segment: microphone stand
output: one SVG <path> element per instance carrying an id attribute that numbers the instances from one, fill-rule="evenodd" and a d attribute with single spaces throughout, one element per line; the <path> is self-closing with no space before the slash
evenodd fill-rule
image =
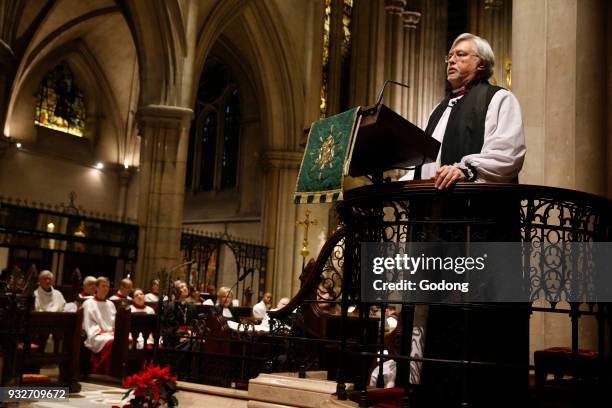
<path id="1" fill-rule="evenodd" d="M 220 301 L 220 299 L 217 299 L 219 303 L 219 306 L 221 306 L 221 313 L 223 309 L 222 303 L 224 304 L 227 299 L 237 285 L 242 281 L 250 274 L 254 272 L 254 268 L 249 268 L 242 274 L 230 289 L 223 299 L 223 302 Z"/>
<path id="2" fill-rule="evenodd" d="M 381 104 L 384 92 L 386 87 L 388 83 L 391 83 L 397 85 L 402 86 L 406 88 L 410 88 L 410 86 L 406 84 L 393 80 L 386 79 L 380 91 L 376 100 L 375 105 L 377 106 Z"/>

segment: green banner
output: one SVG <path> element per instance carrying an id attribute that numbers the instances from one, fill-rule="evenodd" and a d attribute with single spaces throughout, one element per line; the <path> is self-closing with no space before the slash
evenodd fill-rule
<path id="1" fill-rule="evenodd" d="M 313 123 L 310 130 L 306 147 L 299 172 L 294 199 L 295 204 L 308 203 L 324 203 L 342 200 L 345 162 L 348 158 L 360 106 L 352 109 L 331 117 Z"/>

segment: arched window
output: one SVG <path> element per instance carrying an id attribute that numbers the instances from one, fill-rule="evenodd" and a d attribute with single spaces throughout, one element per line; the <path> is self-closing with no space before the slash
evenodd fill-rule
<path id="1" fill-rule="evenodd" d="M 238 176 L 239 150 L 240 140 L 240 94 L 228 68 L 220 61 L 211 57 L 206 64 L 199 85 L 195 109 L 195 116 L 190 131 L 190 138 L 186 180 L 186 190 L 197 192 L 236 188 Z"/>
<path id="2" fill-rule="evenodd" d="M 42 80 L 37 97 L 37 101 L 35 117 L 35 125 L 41 126 L 67 133 L 80 137 L 84 136 L 86 115 L 85 112 L 85 106 L 82 93 L 76 83 L 74 75 L 66 62 L 62 62 L 47 74 Z"/>
<path id="3" fill-rule="evenodd" d="M 225 104 L 224 111 L 225 120 L 223 154 L 222 159 L 221 188 L 232 187 L 236 186 L 236 180 L 238 160 L 238 150 L 240 123 L 239 125 L 240 113 L 240 99 L 238 90 L 234 89 Z"/>

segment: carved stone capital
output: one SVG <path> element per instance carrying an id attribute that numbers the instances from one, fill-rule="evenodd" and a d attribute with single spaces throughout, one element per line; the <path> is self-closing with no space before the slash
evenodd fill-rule
<path id="1" fill-rule="evenodd" d="M 494 10 L 500 9 L 503 4 L 503 0 L 484 0 L 484 7 L 485 9 Z"/>
<path id="2" fill-rule="evenodd" d="M 411 29 L 416 29 L 417 26 L 420 21 L 421 16 L 420 12 L 406 10 L 403 13 L 404 24 L 404 28 Z"/>
<path id="3" fill-rule="evenodd" d="M 303 156 L 303 152 L 295 151 L 267 151 L 262 155 L 262 159 L 261 161 L 264 169 L 299 169 L 300 164 Z"/>
<path id="4" fill-rule="evenodd" d="M 402 14 L 404 11 L 405 5 L 406 7 L 407 0 L 386 0 L 385 3 L 385 10 L 390 14 Z"/>
<path id="5" fill-rule="evenodd" d="M 153 127 L 177 129 L 188 128 L 193 117 L 193 110 L 191 109 L 177 106 L 157 105 L 147 105 L 139 108 L 136 117 L 139 130 L 142 132 L 143 127 Z"/>

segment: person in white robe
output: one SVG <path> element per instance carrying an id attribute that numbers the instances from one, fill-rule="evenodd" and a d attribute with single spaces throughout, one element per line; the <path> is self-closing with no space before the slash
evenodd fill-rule
<path id="1" fill-rule="evenodd" d="M 38 279 L 39 283 L 39 287 L 34 291 L 35 301 L 35 310 L 41 312 L 63 312 L 66 302 L 61 292 L 53 288 L 54 281 L 54 277 L 53 273 L 47 270 L 43 270 L 39 275 Z"/>
<path id="2" fill-rule="evenodd" d="M 114 303 L 110 300 L 106 300 L 110 287 L 110 283 L 108 279 L 104 277 L 98 277 L 96 284 L 96 293 L 94 297 L 83 302 L 83 329 L 86 334 L 85 347 L 92 351 L 92 373 L 99 374 L 109 374 L 110 370 L 110 358 L 112 344 L 114 337 L 114 331 L 116 311 Z"/>
<path id="3" fill-rule="evenodd" d="M 137 288 L 134 291 L 133 304 L 129 306 L 131 313 L 138 313 L 155 314 L 155 310 L 151 307 L 145 304 L 145 294 L 141 289 Z"/>
<path id="4" fill-rule="evenodd" d="M 253 306 L 252 311 L 253 317 L 258 320 L 262 320 L 266 317 L 268 309 L 270 310 L 272 303 L 272 294 L 268 292 L 265 292 L 260 302 L 257 303 Z"/>
<path id="5" fill-rule="evenodd" d="M 493 73 L 494 59 L 493 51 L 487 41 L 468 32 L 457 37 L 452 46 L 447 57 L 447 79 L 452 91 L 430 115 L 427 128 L 430 136 L 442 143 L 435 162 L 424 164 L 420 170 L 420 180 L 433 179 L 436 188 L 441 189 L 449 188 L 459 181 L 490 182 L 511 182 L 515 181 L 523 165 L 526 150 L 521 111 L 517 98 L 509 91 L 489 85 L 487 81 Z M 463 112 L 452 114 L 454 110 L 460 110 L 462 104 L 470 96 L 475 97 L 476 90 L 484 89 L 492 94 L 484 119 L 484 132 L 482 146 L 461 157 L 456 157 L 454 163 L 442 163 L 445 138 L 449 133 L 453 136 L 465 129 L 449 126 L 449 120 L 456 124 L 461 122 L 451 119 Z M 469 120 L 462 120 L 462 126 L 482 127 L 483 123 L 469 123 Z M 399 180 L 409 180 L 415 176 L 415 172 L 411 171 Z"/>
<path id="6" fill-rule="evenodd" d="M 490 85 L 488 81 L 493 74 L 495 56 L 488 42 L 484 39 L 469 33 L 463 33 L 455 39 L 446 58 L 446 71 L 450 92 L 444 100 L 431 112 L 426 130 L 427 134 L 442 143 L 435 162 L 425 164 L 403 176 L 400 180 L 409 180 L 414 178 L 433 181 L 436 188 L 440 190 L 450 188 L 458 182 L 516 182 L 524 161 L 526 150 L 521 109 L 517 98 L 508 90 Z M 413 328 L 411 357 L 421 358 L 424 354 L 426 327 L 424 323 Z M 410 365 L 410 383 L 419 384 L 421 380 L 421 364 L 413 361 Z M 477 145 L 469 138 L 479 134 L 480 129 L 484 129 L 482 136 L 482 146 Z M 417 313 L 427 316 L 427 306 L 417 306 Z M 458 141 L 464 141 L 473 144 L 462 146 Z"/>
<path id="7" fill-rule="evenodd" d="M 93 276 L 86 276 L 83 281 L 83 289 L 78 295 L 79 300 L 83 301 L 90 298 L 94 297 L 96 290 L 96 278 Z"/>
<path id="8" fill-rule="evenodd" d="M 159 300 L 159 293 L 160 281 L 157 279 L 153 279 L 151 282 L 151 286 L 150 291 L 145 294 L 144 301 L 149 303 L 158 302 Z"/>
<path id="9" fill-rule="evenodd" d="M 222 316 L 229 320 L 233 319 L 233 315 L 230 309 L 234 304 L 233 299 L 233 294 L 230 288 L 226 287 L 221 287 L 217 292 L 217 299 L 216 306 L 222 308 Z"/>
<path id="10" fill-rule="evenodd" d="M 133 301 L 130 296 L 133 286 L 131 279 L 126 278 L 121 280 L 120 284 L 120 288 L 108 299 L 112 301 L 119 300 Z"/>

